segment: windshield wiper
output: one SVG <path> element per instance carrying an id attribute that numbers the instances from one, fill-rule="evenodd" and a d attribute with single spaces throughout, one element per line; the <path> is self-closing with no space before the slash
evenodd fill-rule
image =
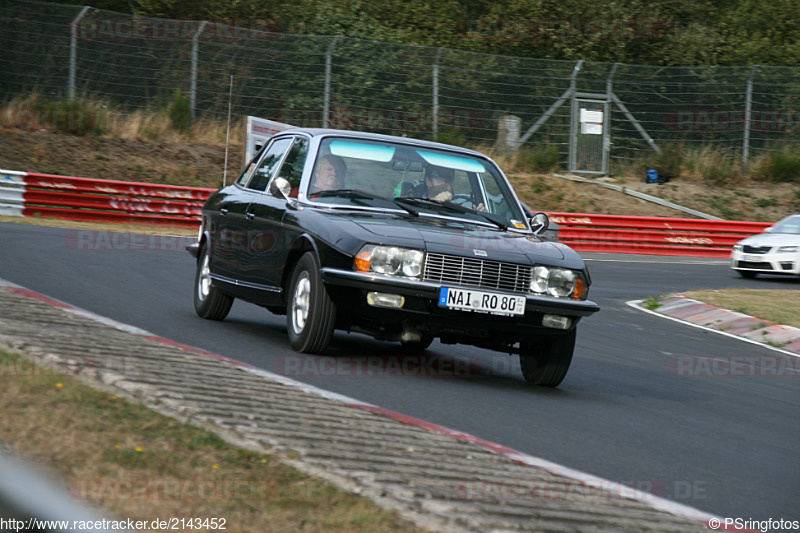
<path id="1" fill-rule="evenodd" d="M 397 197 L 392 199 L 395 204 L 405 210 L 409 213 L 415 216 L 419 216 L 419 212 L 410 205 L 407 205 L 410 203 L 406 197 Z"/>
<path id="2" fill-rule="evenodd" d="M 491 214 L 473 209 L 450 201 L 440 202 L 426 198 L 412 197 L 398 197 L 394 199 L 396 204 L 399 201 L 418 205 L 422 204 L 436 208 L 445 208 L 453 212 L 475 214 L 490 222 L 505 231 L 509 228 L 503 221 L 496 218 Z"/>

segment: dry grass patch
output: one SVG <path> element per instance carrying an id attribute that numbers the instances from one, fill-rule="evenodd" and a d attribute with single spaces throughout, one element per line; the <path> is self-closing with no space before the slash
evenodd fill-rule
<path id="1" fill-rule="evenodd" d="M 683 295 L 709 304 L 739 312 L 765 320 L 800 328 L 800 290 L 770 290 L 729 288 L 720 290 L 701 290 L 684 292 Z"/>
<path id="2" fill-rule="evenodd" d="M 151 520 L 172 517 L 226 518 L 226 531 L 236 532 L 291 531 L 301 530 L 361 532 L 414 530 L 412 525 L 381 509 L 368 500 L 340 490 L 280 463 L 275 457 L 236 448 L 212 433 L 154 412 L 143 406 L 92 388 L 53 368 L 33 367 L 31 361 L 0 350 L 0 439 L 15 455 L 38 464 L 63 481 L 75 497 L 101 508 L 114 519 Z"/>

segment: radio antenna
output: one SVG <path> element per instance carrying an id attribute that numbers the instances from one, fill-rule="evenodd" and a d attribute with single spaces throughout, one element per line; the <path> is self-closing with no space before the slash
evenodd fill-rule
<path id="1" fill-rule="evenodd" d="M 229 136 L 230 131 L 231 111 L 232 94 L 233 80 L 233 75 L 230 75 L 229 99 L 228 104 L 228 110 L 226 132 L 225 156 L 224 158 L 223 181 L 223 187 L 226 187 L 227 167 L 228 158 Z"/>

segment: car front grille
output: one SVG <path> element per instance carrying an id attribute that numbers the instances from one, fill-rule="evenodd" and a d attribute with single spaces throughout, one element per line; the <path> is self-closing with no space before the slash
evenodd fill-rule
<path id="1" fill-rule="evenodd" d="M 513 292 L 528 292 L 532 274 L 532 267 L 528 265 L 522 265 L 448 255 L 428 253 L 423 276 L 424 280 L 442 284 L 446 286 L 464 286 L 492 290 L 497 290 Z"/>
<path id="2" fill-rule="evenodd" d="M 763 246 L 743 245 L 743 253 L 754 254 L 766 254 L 771 250 L 771 246 Z"/>
<path id="3" fill-rule="evenodd" d="M 740 268 L 757 269 L 764 270 L 772 270 L 772 265 L 768 262 L 759 262 L 737 261 L 737 267 Z"/>

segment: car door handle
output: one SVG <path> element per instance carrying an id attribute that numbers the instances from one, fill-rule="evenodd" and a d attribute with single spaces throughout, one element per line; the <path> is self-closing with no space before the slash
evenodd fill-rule
<path id="1" fill-rule="evenodd" d="M 228 209 L 226 208 L 221 208 L 219 212 L 220 214 L 220 216 L 226 216 L 228 212 Z"/>
<path id="2" fill-rule="evenodd" d="M 246 215 L 246 219 L 247 221 L 251 221 L 254 220 L 255 216 L 253 212 L 247 212 Z"/>

